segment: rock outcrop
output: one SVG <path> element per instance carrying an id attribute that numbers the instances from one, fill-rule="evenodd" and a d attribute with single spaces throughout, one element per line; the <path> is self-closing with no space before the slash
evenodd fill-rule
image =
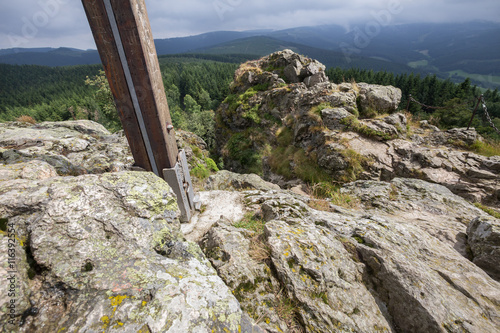
<path id="1" fill-rule="evenodd" d="M 455 193 L 473 202 L 486 202 L 493 206 L 500 207 L 500 188 L 498 184 L 500 177 L 498 171 L 500 163 L 500 156 L 485 157 L 469 151 L 465 151 L 447 142 L 457 142 L 455 138 L 462 138 L 463 142 L 469 140 L 470 136 L 477 136 L 474 130 L 455 129 L 450 131 L 444 131 L 422 130 L 420 135 L 413 134 L 411 139 L 396 139 L 384 142 L 371 140 L 357 133 L 347 132 L 338 133 L 339 139 L 348 142 L 349 147 L 371 161 L 359 178 L 389 180 L 395 177 L 409 177 L 421 179 L 445 186 Z M 472 135 L 466 135 L 472 131 Z"/>
<path id="2" fill-rule="evenodd" d="M 283 124 L 293 132 L 293 143 L 304 149 L 309 149 L 309 153 L 318 152 L 325 143 L 325 136 L 322 129 L 324 125 L 321 115 L 323 109 L 341 110 L 349 116 L 354 117 L 367 106 L 380 107 L 387 111 L 395 111 L 401 97 L 400 89 L 364 84 L 362 89 L 355 84 L 347 84 L 337 85 L 329 82 L 324 72 L 325 67 L 314 60 L 300 56 L 288 50 L 272 54 L 257 61 L 251 61 L 244 64 L 237 70 L 231 88 L 231 95 L 227 97 L 218 110 L 217 123 L 218 147 L 225 159 L 225 165 L 230 169 L 251 171 L 262 170 L 261 162 L 268 143 L 274 147 L 278 136 L 276 132 Z"/>
<path id="3" fill-rule="evenodd" d="M 473 262 L 483 269 L 494 278 L 498 281 L 500 281 L 500 221 L 491 217 L 478 217 L 471 221 L 467 228 L 468 244 L 472 253 L 473 258 Z"/>
<path id="4" fill-rule="evenodd" d="M 101 125 L 91 121 L 70 121 L 66 122 L 47 122 L 38 124 L 14 123 L 6 123 L 0 124 L 0 162 L 5 165 L 9 165 L 36 160 L 42 160 L 51 165 L 59 175 L 80 175 L 90 173 L 100 173 L 125 170 L 134 163 L 132 156 L 125 137 L 122 133 L 112 134 Z"/>
<path id="5" fill-rule="evenodd" d="M 401 99 L 401 91 L 396 88 L 355 82 L 334 84 L 326 80 L 323 66 L 316 61 L 285 50 L 242 65 L 236 72 L 231 88 L 231 94 L 221 105 L 217 113 L 217 130 L 218 148 L 228 169 L 240 172 L 251 172 L 261 174 L 268 180 L 288 188 L 296 185 L 290 179 L 301 179 L 311 183 L 311 174 L 319 175 L 314 181 L 334 181 L 344 183 L 359 179 L 388 180 L 398 177 L 418 178 L 446 186 L 455 193 L 471 201 L 482 202 L 500 208 L 499 166 L 500 156 L 486 157 L 473 153 L 474 145 L 483 139 L 472 129 L 454 129 L 443 131 L 425 121 L 418 123 L 412 122 L 402 113 L 396 113 Z"/>
<path id="6" fill-rule="evenodd" d="M 0 123 L 0 181 L 14 178 L 35 179 L 42 179 L 57 176 L 75 176 L 87 174 L 101 174 L 107 172 L 113 172 L 131 170 L 135 164 L 126 138 L 122 130 L 112 134 L 101 125 L 93 121 L 79 120 L 62 122 L 46 122 L 34 124 L 16 122 L 6 123 Z M 178 149 L 185 149 L 188 162 L 193 168 L 197 167 L 207 173 L 218 170 L 215 162 L 208 157 L 207 145 L 201 138 L 190 132 L 180 130 L 176 132 Z"/>

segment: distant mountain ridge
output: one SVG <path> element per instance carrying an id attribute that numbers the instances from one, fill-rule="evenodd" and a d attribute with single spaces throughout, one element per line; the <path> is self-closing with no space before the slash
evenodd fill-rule
<path id="1" fill-rule="evenodd" d="M 101 61 L 97 50 L 82 50 L 71 48 L 65 48 L 60 48 L 21 49 L 14 49 L 0 50 L 0 63 L 3 63 L 17 65 L 37 65 L 54 67 L 61 66 L 83 65 L 96 64 L 100 63 Z"/>
<path id="2" fill-rule="evenodd" d="M 338 25 L 327 25 L 311 27 L 300 27 L 276 31 L 216 31 L 193 36 L 155 40 L 158 55 L 190 53 L 264 55 L 286 47 L 317 59 L 329 66 L 366 68 L 376 70 L 384 69 L 398 73 L 411 72 L 437 74 L 443 78 L 454 77 L 458 80 L 470 73 L 477 82 L 492 86 L 500 86 L 500 43 L 495 42 L 500 34 L 500 24 L 488 22 L 470 22 L 464 23 L 429 24 L 412 24 L 381 26 L 377 35 L 367 34 L 365 25 L 361 24 L 352 26 L 349 31 Z M 24 49 L 18 48 L 0 50 L 0 63 L 15 64 L 30 64 L 50 66 L 93 64 L 101 63 L 96 50 L 82 50 L 66 48 L 42 48 Z"/>

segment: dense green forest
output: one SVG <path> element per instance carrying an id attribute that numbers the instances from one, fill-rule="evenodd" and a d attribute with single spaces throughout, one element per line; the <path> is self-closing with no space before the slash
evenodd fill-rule
<path id="1" fill-rule="evenodd" d="M 119 121 L 115 112 L 109 112 L 109 88 L 103 78 L 101 65 L 95 65 L 60 67 L 51 67 L 28 65 L 10 65 L 0 64 L 0 121 L 12 121 L 23 115 L 29 116 L 38 121 L 54 121 L 76 119 L 90 119 L 100 122 L 112 131 L 120 129 Z M 231 80 L 238 64 L 246 60 L 248 56 L 230 55 L 210 55 L 194 55 L 174 56 L 163 56 L 159 58 L 162 75 L 172 117 L 176 127 L 196 132 L 212 144 L 213 138 L 214 111 L 228 94 Z"/>
<path id="2" fill-rule="evenodd" d="M 52 121 L 76 119 L 91 119 L 100 122 L 111 130 L 118 130 L 120 126 L 116 113 L 110 106 L 109 89 L 102 74 L 102 65 L 89 65 L 62 67 L 50 67 L 27 65 L 10 65 L 0 64 L 0 121 L 12 121 L 23 115 L 27 115 L 38 121 Z M 174 126 L 194 132 L 203 137 L 212 148 L 214 143 L 214 111 L 229 93 L 229 85 L 232 80 L 234 72 L 240 63 L 248 59 L 248 55 L 211 55 L 192 54 L 159 57 L 160 66 Z M 396 86 L 402 90 L 403 96 L 399 109 L 406 109 L 409 95 L 421 103 L 435 108 L 424 107 L 414 102 L 410 103 L 410 111 L 420 119 L 427 119 L 443 128 L 467 126 L 469 120 L 477 101 L 476 97 L 483 93 L 486 101 L 487 108 L 496 126 L 500 128 L 500 95 L 498 91 L 483 91 L 472 85 L 468 79 L 459 84 L 432 76 L 423 77 L 417 74 L 395 74 L 383 71 L 377 72 L 369 70 L 330 68 L 326 72 L 333 82 L 354 81 Z M 496 139 L 500 137 L 487 122 L 480 105 L 478 114 L 475 118 L 473 124 L 481 134 Z"/>

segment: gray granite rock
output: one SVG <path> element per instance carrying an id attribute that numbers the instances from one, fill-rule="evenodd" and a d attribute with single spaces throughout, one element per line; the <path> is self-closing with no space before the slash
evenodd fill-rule
<path id="1" fill-rule="evenodd" d="M 203 251 L 239 299 L 244 309 L 255 319 L 260 319 L 269 332 L 290 332 L 295 331 L 318 332 L 441 332 L 450 331 L 487 332 L 500 330 L 500 285 L 466 257 L 466 226 L 470 220 L 486 214 L 442 186 L 412 179 L 396 179 L 392 183 L 361 181 L 348 185 L 344 191 L 360 198 L 364 208 L 359 210 L 334 208 L 334 212 L 318 211 L 306 205 L 310 199 L 280 191 L 248 191 L 239 193 L 249 208 L 255 210 L 254 221 L 261 221 L 262 227 L 254 231 L 246 230 L 239 221 L 219 220 L 201 241 Z"/>
<path id="2" fill-rule="evenodd" d="M 498 281 L 500 281 L 500 220 L 490 217 L 480 216 L 471 221 L 467 228 L 468 244 L 472 253 L 474 263 L 486 271 L 487 273 Z"/>
<path id="3" fill-rule="evenodd" d="M 110 174 L 46 179 L 37 181 L 20 179 L 0 182 L 0 218 L 14 231 L 12 238 L 2 233 L 0 253 L 3 273 L 14 270 L 18 285 L 15 298 L 8 297 L 5 284 L 1 284 L 0 303 L 1 310 L 0 323 L 4 332 L 56 332 L 63 329 L 69 332 L 114 332 L 118 330 L 130 332 L 262 332 L 241 309 L 239 303 L 225 284 L 218 276 L 196 244 L 184 240 L 181 232 L 175 196 L 166 183 L 151 173 L 141 172 L 119 172 Z M 16 260 L 13 267 L 7 267 L 7 248 L 9 239 L 15 239 Z M 13 298 L 16 303 L 15 316 L 10 324 L 7 308 Z"/>

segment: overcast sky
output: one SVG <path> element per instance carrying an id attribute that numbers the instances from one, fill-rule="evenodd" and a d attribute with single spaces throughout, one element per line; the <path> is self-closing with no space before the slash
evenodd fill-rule
<path id="1" fill-rule="evenodd" d="M 500 22 L 500 0 L 309 0 L 175 0 L 145 0 L 153 32 L 155 38 L 179 37 L 220 30 L 282 29 L 293 27 L 329 24 L 338 24 L 348 28 L 360 23 L 374 20 L 377 16 L 382 20 L 390 20 L 391 24 L 423 22 L 458 22 L 476 20 Z M 0 49 L 15 47 L 72 47 L 84 49 L 96 49 L 80 0 L 1 0 L 0 11 Z"/>

